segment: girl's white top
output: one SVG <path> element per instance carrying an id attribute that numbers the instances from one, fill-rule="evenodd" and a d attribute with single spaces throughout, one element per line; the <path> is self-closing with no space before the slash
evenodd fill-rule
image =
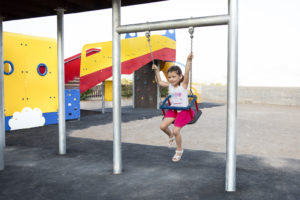
<path id="1" fill-rule="evenodd" d="M 169 95 L 171 95 L 170 102 L 171 102 L 171 106 L 178 107 L 187 107 L 189 103 L 188 100 L 188 93 L 187 89 L 184 89 L 181 84 L 179 86 L 175 88 L 172 84 L 169 84 Z"/>

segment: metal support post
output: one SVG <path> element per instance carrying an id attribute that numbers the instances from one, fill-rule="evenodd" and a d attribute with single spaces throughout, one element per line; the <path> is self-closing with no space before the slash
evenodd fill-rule
<path id="1" fill-rule="evenodd" d="M 0 124 L 1 122 L 0 127 L 0 170 L 4 170 L 4 165 L 5 142 L 5 117 L 4 106 L 5 108 L 4 101 L 4 69 L 3 50 L 4 52 L 3 45 L 3 19 L 1 15 L 0 17 Z"/>
<path id="2" fill-rule="evenodd" d="M 132 100 L 133 108 L 135 108 L 135 72 L 133 72 L 132 87 Z"/>
<path id="3" fill-rule="evenodd" d="M 232 192 L 236 190 L 236 143 L 237 121 L 237 99 L 238 77 L 237 79 L 238 73 L 238 0 L 228 0 L 228 6 L 230 18 L 228 29 L 228 59 L 227 96 L 227 130 L 226 151 L 227 149 L 226 158 L 226 176 L 225 191 Z"/>
<path id="4" fill-rule="evenodd" d="M 157 97 L 156 95 L 157 101 L 157 110 L 161 109 L 160 108 L 161 98 L 160 90 L 160 86 L 157 82 L 156 86 L 157 84 Z M 160 64 L 162 64 L 158 61 L 157 65 L 159 69 L 159 74 L 160 72 Z"/>
<path id="5" fill-rule="evenodd" d="M 58 8 L 57 10 L 56 8 L 57 14 L 57 48 L 58 70 L 58 98 L 59 108 L 58 112 L 59 130 L 59 154 L 61 155 L 66 154 L 66 133 L 65 112 L 65 83 L 64 62 L 64 23 L 63 19 L 64 13 L 64 9 L 62 8 Z"/>
<path id="6" fill-rule="evenodd" d="M 120 35 L 116 29 L 120 24 L 120 20 L 121 0 L 113 0 L 112 3 L 112 41 L 113 67 L 113 122 L 113 174 L 122 174 L 122 163 L 121 140 L 121 50 Z"/>
<path id="7" fill-rule="evenodd" d="M 105 112 L 105 81 L 103 81 L 102 84 L 102 98 L 101 96 L 102 100 L 102 114 L 106 113 Z"/>
<path id="8" fill-rule="evenodd" d="M 160 85 L 159 84 L 155 84 L 157 85 L 157 110 L 161 109 L 160 108 L 160 94 L 161 96 L 160 91 Z"/>

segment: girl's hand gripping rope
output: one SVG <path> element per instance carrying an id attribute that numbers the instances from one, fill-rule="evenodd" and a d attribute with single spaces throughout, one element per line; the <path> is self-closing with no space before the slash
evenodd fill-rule
<path id="1" fill-rule="evenodd" d="M 193 53 L 191 52 L 188 56 L 187 61 L 190 62 L 192 61 L 193 57 Z"/>
<path id="2" fill-rule="evenodd" d="M 153 70 L 158 71 L 158 67 L 154 64 L 153 63 L 152 68 Z"/>

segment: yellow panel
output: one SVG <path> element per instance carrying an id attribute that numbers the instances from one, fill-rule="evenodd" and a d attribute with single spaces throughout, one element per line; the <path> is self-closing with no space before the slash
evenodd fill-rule
<path id="1" fill-rule="evenodd" d="M 48 112 L 57 112 L 58 106 L 58 88 L 57 81 L 58 83 L 57 72 L 57 48 L 55 39 L 36 37 L 11 33 L 4 33 L 4 60 L 10 60 L 14 65 L 14 72 L 10 75 L 5 75 L 5 100 L 6 116 L 10 116 L 17 111 L 21 111 L 24 107 L 39 108 L 41 109 L 43 113 Z M 44 63 L 48 69 L 46 76 L 40 76 L 37 71 L 37 68 L 40 63 Z"/>
<path id="2" fill-rule="evenodd" d="M 195 94 L 197 97 L 197 103 L 202 103 L 202 97 L 198 92 L 196 89 L 196 88 L 193 87 L 191 88 L 194 96 Z M 189 94 L 191 94 L 190 90 L 189 89 Z"/>
<path id="3" fill-rule="evenodd" d="M 112 91 L 113 87 L 112 84 L 112 80 L 106 80 L 105 83 L 105 101 L 113 101 L 113 96 Z"/>
<path id="4" fill-rule="evenodd" d="M 112 60 L 112 42 L 110 41 L 111 42 L 106 42 L 90 44 L 85 45 L 82 50 L 81 56 L 80 75 L 81 76 L 83 76 L 111 66 Z M 86 57 L 86 51 L 92 48 L 102 49 L 101 50 L 100 52 Z"/>
<path id="5" fill-rule="evenodd" d="M 26 93 L 24 84 L 25 80 L 25 70 L 21 70 L 18 66 L 23 66 L 24 58 L 24 54 L 20 53 L 22 50 L 24 44 L 22 43 L 21 38 L 16 37 L 17 34 L 8 33 L 4 32 L 3 36 L 4 46 L 3 44 L 4 50 L 4 61 L 9 61 L 13 63 L 14 69 L 13 73 L 9 75 L 4 75 L 4 87 L 5 115 L 10 116 L 16 111 L 21 111 L 26 105 L 26 97 L 25 93 Z"/>
<path id="6" fill-rule="evenodd" d="M 108 42 L 104 42 L 98 43 L 88 44 L 83 47 L 81 55 L 81 59 L 80 76 L 84 76 L 89 74 L 106 68 L 112 66 L 112 42 L 110 41 Z M 127 61 L 150 53 L 149 46 L 146 37 L 138 37 L 134 38 L 130 38 L 121 40 L 121 62 Z M 176 41 L 164 36 L 160 35 L 152 35 L 151 38 L 151 45 L 152 51 L 156 51 L 163 48 L 167 48 L 176 49 Z M 86 51 L 92 48 L 98 48 L 102 50 L 100 52 L 87 57 L 86 56 Z"/>

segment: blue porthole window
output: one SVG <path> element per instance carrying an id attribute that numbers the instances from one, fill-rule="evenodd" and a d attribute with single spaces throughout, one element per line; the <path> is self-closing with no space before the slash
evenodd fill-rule
<path id="1" fill-rule="evenodd" d="M 4 73 L 5 75 L 9 75 L 13 73 L 14 69 L 14 66 L 12 62 L 10 61 L 6 61 L 8 60 L 4 61 Z"/>
<path id="2" fill-rule="evenodd" d="M 42 63 L 40 63 L 37 68 L 37 72 L 38 72 L 40 76 L 45 76 L 47 74 L 48 70 L 46 64 Z"/>

